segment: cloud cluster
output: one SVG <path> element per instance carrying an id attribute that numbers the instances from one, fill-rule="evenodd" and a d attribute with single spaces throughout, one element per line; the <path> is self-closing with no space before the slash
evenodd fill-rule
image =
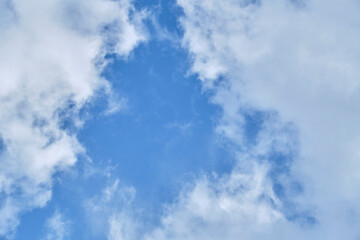
<path id="1" fill-rule="evenodd" d="M 106 64 L 105 54 L 114 54 L 125 57 L 141 42 L 145 40 L 146 35 L 141 27 L 144 13 L 136 11 L 131 0 L 108 1 L 98 0 L 50 0 L 32 1 L 6 0 L 0 2 L 0 112 L 0 236 L 11 238 L 19 222 L 18 216 L 24 211 L 45 205 L 51 197 L 51 178 L 53 173 L 71 166 L 75 163 L 78 155 L 85 152 L 74 133 L 69 130 L 70 126 L 77 128 L 81 127 L 82 122 L 77 113 L 88 103 L 94 99 L 100 90 L 111 96 L 110 100 L 117 99 L 112 96 L 110 84 L 99 75 Z M 110 112 L 119 107 L 114 102 L 110 102 Z"/>
<path id="2" fill-rule="evenodd" d="M 201 179 L 174 204 L 163 219 L 163 224 L 155 232 L 155 239 L 249 239 L 357 239 L 360 234 L 360 195 L 358 189 L 360 181 L 359 143 L 360 131 L 359 127 L 360 115 L 358 104 L 360 97 L 360 51 L 358 47 L 360 18 L 358 14 L 360 3 L 354 0 L 336 1 L 315 1 L 265 0 L 261 1 L 213 0 L 177 0 L 185 15 L 179 20 L 184 30 L 183 45 L 189 52 L 193 62 L 191 72 L 197 74 L 202 81 L 204 88 L 215 93 L 211 100 L 222 107 L 223 115 L 218 127 L 219 134 L 232 140 L 241 150 L 238 159 L 239 169 L 235 168 L 229 176 L 236 176 L 246 169 L 247 179 L 269 179 L 254 185 L 244 179 L 244 184 L 254 188 L 244 192 L 240 191 L 230 195 L 228 188 L 234 184 L 230 181 L 223 184 L 223 179 L 210 183 Z M 263 122 L 253 144 L 249 146 L 246 139 L 248 116 L 258 111 L 264 115 Z M 268 165 L 267 172 L 260 174 L 251 162 Z M 257 192 L 250 201 L 244 201 L 248 193 Z M 290 193 L 298 180 L 298 194 Z M 261 199 L 273 196 L 270 204 L 265 204 Z M 282 160 L 289 164 L 283 166 Z M 224 209 L 229 206 L 229 213 Z M 267 222 L 261 219 L 266 216 Z M 279 165 L 284 167 L 276 170 Z M 261 215 L 264 209 L 266 214 Z"/>

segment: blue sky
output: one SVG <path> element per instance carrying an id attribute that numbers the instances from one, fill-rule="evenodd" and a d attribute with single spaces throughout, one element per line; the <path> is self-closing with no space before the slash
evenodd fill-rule
<path id="1" fill-rule="evenodd" d="M 356 1 L 297 1 L 179 0 L 164 1 L 127 0 L 27 1 L 7 0 L 0 3 L 0 74 L 0 176 L 0 239 L 107 239 L 111 240 L 216 239 L 358 239 L 360 235 L 359 175 L 358 146 L 360 139 L 358 101 L 360 97 L 358 40 L 360 36 L 358 11 L 360 6 Z"/>

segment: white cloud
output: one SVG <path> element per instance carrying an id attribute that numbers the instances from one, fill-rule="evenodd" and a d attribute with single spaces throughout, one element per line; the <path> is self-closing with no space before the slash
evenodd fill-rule
<path id="1" fill-rule="evenodd" d="M 138 230 L 140 226 L 133 213 L 133 208 L 132 204 L 136 193 L 134 188 L 121 185 L 119 180 L 115 180 L 112 184 L 104 188 L 101 193 L 85 201 L 84 205 L 91 235 L 98 238 L 102 238 L 106 237 L 111 240 L 123 240 L 136 239 L 139 234 Z"/>
<path id="2" fill-rule="evenodd" d="M 31 1 L 7 0 L 0 3 L 0 76 L 0 136 L 5 147 L 0 154 L 0 236 L 11 237 L 19 222 L 18 215 L 27 210 L 45 205 L 51 197 L 51 177 L 54 172 L 68 168 L 76 162 L 77 155 L 85 152 L 75 135 L 66 130 L 66 121 L 80 128 L 83 121 L 77 116 L 79 110 L 96 96 L 101 89 L 110 94 L 111 92 L 109 83 L 99 75 L 106 64 L 105 54 L 112 53 L 126 58 L 133 48 L 146 39 L 146 35 L 140 25 L 145 13 L 137 12 L 129 0 L 110 1 L 92 0 L 62 1 L 58 0 L 50 1 Z M 109 108 L 113 112 L 115 104 L 111 101 Z"/>
<path id="3" fill-rule="evenodd" d="M 360 69 L 360 54 L 358 46 L 360 17 L 358 13 L 360 3 L 354 0 L 338 1 L 293 1 L 283 0 L 245 1 L 227 0 L 223 1 L 211 0 L 177 0 L 184 12 L 181 22 L 184 32 L 183 46 L 188 49 L 193 60 L 192 72 L 198 74 L 205 88 L 215 92 L 212 101 L 222 107 L 223 115 L 218 128 L 219 133 L 233 140 L 243 150 L 238 159 L 239 169 L 234 169 L 230 176 L 236 176 L 245 170 L 247 179 L 256 179 L 259 175 L 250 163 L 266 160 L 274 147 L 283 155 L 290 151 L 296 157 L 284 182 L 286 190 L 290 191 L 291 187 L 286 187 L 287 178 L 300 180 L 305 192 L 291 200 L 302 209 L 310 208 L 317 221 L 313 226 L 303 225 L 298 220 L 292 221 L 285 216 L 290 207 L 281 206 L 284 199 L 279 199 L 279 205 L 268 205 L 258 201 L 261 192 L 244 202 L 245 192 L 240 192 L 233 196 L 227 193 L 231 180 L 222 185 L 222 178 L 208 185 L 207 180 L 197 180 L 194 188 L 187 191 L 163 218 L 163 225 L 156 230 L 150 239 L 251 239 L 355 239 L 359 237 L 360 213 L 360 195 L 358 191 L 360 166 L 358 149 L 360 132 L 358 125 L 360 115 L 358 110 Z M 247 147 L 245 138 L 246 114 L 255 110 L 264 111 L 267 116 L 263 127 L 258 136 L 255 146 Z M 258 183 L 264 187 L 250 189 L 262 191 L 266 195 L 273 184 L 265 181 Z M 226 210 L 218 210 L 223 200 L 230 203 L 230 213 L 224 216 Z M 272 161 L 264 161 L 270 164 L 268 175 L 271 174 Z M 244 180 L 244 185 L 252 187 L 251 183 Z M 263 216 L 268 216 L 266 221 L 261 221 Z M 266 215 L 259 214 L 265 209 Z M 285 126 L 292 126 L 290 130 Z"/>
<path id="4" fill-rule="evenodd" d="M 45 224 L 47 231 L 46 235 L 44 239 L 47 240 L 59 240 L 68 239 L 70 232 L 69 227 L 71 223 L 68 221 L 66 219 L 60 212 L 56 211 L 55 212 L 48 220 L 47 220 Z"/>
<path id="5" fill-rule="evenodd" d="M 244 174 L 237 171 L 225 176 L 221 177 L 210 178 L 205 176 L 197 181 L 192 187 L 181 194 L 177 203 L 167 208 L 167 214 L 162 219 L 161 226 L 146 237 L 145 239 L 208 239 L 237 239 L 240 235 L 246 239 L 259 239 L 252 236 L 248 236 L 246 232 L 249 227 L 258 229 L 256 237 L 265 237 L 264 227 L 270 228 L 273 221 L 283 221 L 282 214 L 272 207 L 272 205 L 278 205 L 278 201 L 266 179 L 266 168 L 256 165 L 254 174 Z"/>

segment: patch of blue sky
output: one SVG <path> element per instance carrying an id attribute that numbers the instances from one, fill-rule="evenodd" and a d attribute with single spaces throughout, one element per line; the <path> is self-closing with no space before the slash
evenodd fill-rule
<path id="1" fill-rule="evenodd" d="M 79 137 L 86 147 L 91 158 L 106 162 L 110 160 L 116 167 L 114 174 L 127 184 L 134 186 L 137 190 L 137 199 L 145 204 L 152 205 L 156 202 L 170 201 L 178 192 L 178 185 L 184 175 L 194 174 L 203 171 L 212 171 L 223 172 L 230 171 L 232 163 L 231 157 L 214 133 L 215 124 L 219 110 L 216 106 L 209 104 L 208 99 L 201 89 L 200 83 L 195 77 L 185 78 L 187 57 L 180 50 L 167 47 L 165 43 L 151 42 L 135 50 L 132 60 L 126 63 L 118 61 L 106 73 L 113 84 L 114 88 L 119 90 L 128 100 L 128 109 L 124 112 L 109 116 L 101 116 L 91 119 L 86 125 L 84 130 Z"/>
<path id="2" fill-rule="evenodd" d="M 3 150 L 4 152 L 4 150 L 6 146 L 3 139 L 1 138 L 1 134 L 0 137 L 0 155 Z"/>

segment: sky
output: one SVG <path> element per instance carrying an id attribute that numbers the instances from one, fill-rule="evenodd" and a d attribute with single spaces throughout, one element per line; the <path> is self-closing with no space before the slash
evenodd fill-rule
<path id="1" fill-rule="evenodd" d="M 42 0 L 0 0 L 0 239 L 38 240 L 93 239 L 124 240 L 235 240 L 297 239 L 360 240 L 360 127 L 360 68 L 360 20 L 358 0 Z"/>

